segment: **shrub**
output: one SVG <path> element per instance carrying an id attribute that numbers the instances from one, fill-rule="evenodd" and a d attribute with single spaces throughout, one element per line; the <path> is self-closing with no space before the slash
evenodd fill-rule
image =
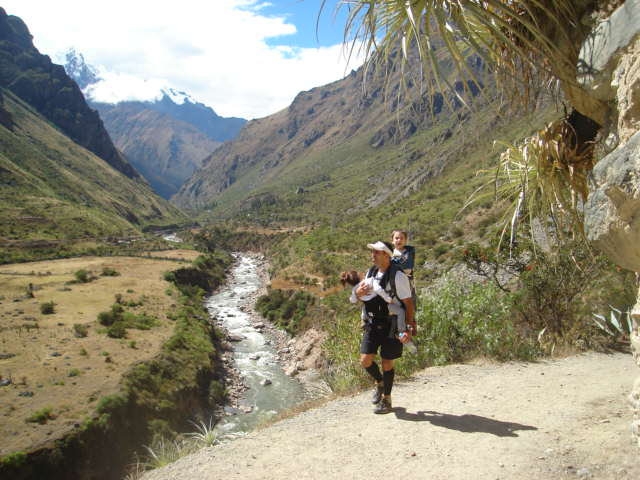
<path id="1" fill-rule="evenodd" d="M 600 334 L 592 320 L 592 311 L 614 303 L 632 305 L 632 295 L 625 295 L 623 285 L 628 282 L 630 291 L 633 291 L 633 282 L 631 274 L 627 280 L 618 274 L 604 257 L 594 256 L 581 245 L 569 245 L 552 254 L 539 253 L 538 257 L 530 264 L 520 276 L 521 287 L 514 297 L 513 310 L 516 317 L 539 333 L 544 330 L 548 343 L 552 346 L 556 344 L 572 345 L 579 341 L 589 343 L 595 333 Z M 603 291 L 609 296 L 602 296 Z"/>
<path id="2" fill-rule="evenodd" d="M 88 333 L 88 329 L 87 325 L 83 324 L 79 324 L 77 323 L 73 325 L 73 327 L 74 335 L 78 338 L 82 338 L 87 337 Z"/>
<path id="3" fill-rule="evenodd" d="M 86 283 L 90 282 L 94 279 L 87 270 L 83 269 L 80 269 L 74 273 L 75 278 L 77 283 Z"/>
<path id="4" fill-rule="evenodd" d="M 122 321 L 117 321 L 107 328 L 107 335 L 112 338 L 126 338 L 126 327 Z"/>
<path id="5" fill-rule="evenodd" d="M 47 315 L 55 313 L 55 303 L 52 301 L 48 301 L 50 302 L 45 302 L 41 304 L 40 305 L 40 310 L 43 315 Z"/>
<path id="6" fill-rule="evenodd" d="M 113 304 L 110 311 L 100 312 L 98 315 L 98 320 L 100 324 L 106 326 L 110 326 L 117 322 L 123 320 L 124 307 L 117 303 Z"/>
<path id="7" fill-rule="evenodd" d="M 50 420 L 55 418 L 55 415 L 53 415 L 51 407 L 45 407 L 30 415 L 25 421 L 31 423 L 46 424 Z"/>
<path id="8" fill-rule="evenodd" d="M 306 315 L 308 306 L 312 305 L 315 301 L 314 296 L 304 291 L 298 291 L 274 289 L 269 289 L 267 294 L 259 297 L 256 303 L 256 310 L 267 319 L 273 322 L 285 330 L 292 335 L 298 332 L 301 326 L 301 321 Z"/>
<path id="9" fill-rule="evenodd" d="M 511 319 L 510 312 L 511 298 L 491 283 L 463 286 L 458 283 L 451 281 L 421 299 L 418 320 L 423 334 L 421 338 L 422 350 L 431 364 L 439 364 L 466 360 L 479 356 L 486 356 L 502 360 L 517 358 L 529 359 L 536 355 L 535 344 L 532 338 L 522 338 Z"/>
<path id="10" fill-rule="evenodd" d="M 120 274 L 119 272 L 114 269 L 110 267 L 103 267 L 103 269 L 101 275 L 102 276 L 119 276 Z"/>
<path id="11" fill-rule="evenodd" d="M 19 451 L 21 452 L 16 452 L 10 453 L 3 457 L 0 461 L 0 466 L 8 467 L 7 469 L 19 468 L 27 462 L 28 457 L 26 453 Z"/>
<path id="12" fill-rule="evenodd" d="M 222 404 L 227 394 L 226 390 L 221 382 L 217 380 L 212 380 L 209 385 L 208 393 L 209 395 L 209 399 L 212 404 L 217 405 Z"/>
<path id="13" fill-rule="evenodd" d="M 103 312 L 98 313 L 98 320 L 101 325 L 107 326 L 111 326 L 116 320 L 114 316 L 112 311 L 107 311 Z"/>

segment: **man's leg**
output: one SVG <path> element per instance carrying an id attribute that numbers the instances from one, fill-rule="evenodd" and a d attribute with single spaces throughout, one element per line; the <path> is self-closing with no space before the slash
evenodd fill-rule
<path id="1" fill-rule="evenodd" d="M 391 394 L 395 375 L 394 366 L 394 360 L 386 359 L 382 358 L 383 375 L 383 394 L 381 400 L 377 405 L 373 413 L 382 414 L 389 413 L 392 411 Z"/>
<path id="2" fill-rule="evenodd" d="M 372 403 L 376 404 L 379 403 L 382 397 L 384 389 L 383 375 L 380 371 L 379 367 L 374 360 L 375 354 L 361 354 L 360 362 L 363 367 L 367 372 L 374 380 L 376 384 L 372 399 Z"/>
<path id="3" fill-rule="evenodd" d="M 395 374 L 394 365 L 394 360 L 382 359 L 383 376 L 384 390 L 384 395 L 391 395 L 394 379 Z"/>

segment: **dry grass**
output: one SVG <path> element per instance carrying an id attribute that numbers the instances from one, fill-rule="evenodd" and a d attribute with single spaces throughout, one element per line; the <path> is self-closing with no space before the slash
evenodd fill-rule
<path id="1" fill-rule="evenodd" d="M 156 258 L 120 257 L 90 257 L 7 265 L 0 266 L 0 377 L 11 380 L 11 385 L 0 387 L 0 455 L 18 451 L 26 451 L 35 446 L 62 436 L 82 422 L 93 410 L 101 397 L 116 392 L 122 375 L 133 363 L 153 357 L 172 332 L 173 326 L 167 315 L 173 308 L 174 298 L 166 294 L 171 285 L 162 279 L 164 272 L 178 268 L 175 261 L 190 260 L 198 256 L 197 252 L 180 250 L 153 253 Z M 109 338 L 97 320 L 98 313 L 108 310 L 115 301 L 115 294 L 121 294 L 124 301 L 143 301 L 141 306 L 125 308 L 134 312 L 157 316 L 160 325 L 148 330 L 128 330 L 126 339 Z M 26 417 L 49 407 L 54 418 L 43 424 L 25 422 Z M 89 271 L 98 278 L 90 283 L 69 283 L 80 268 Z M 40 304 L 51 301 L 55 302 L 55 312 L 50 315 L 41 314 Z M 79 339 L 74 333 L 74 324 L 87 326 L 88 335 Z M 105 266 L 121 274 L 117 276 L 99 276 Z M 34 298 L 26 298 L 27 286 L 32 283 Z"/>

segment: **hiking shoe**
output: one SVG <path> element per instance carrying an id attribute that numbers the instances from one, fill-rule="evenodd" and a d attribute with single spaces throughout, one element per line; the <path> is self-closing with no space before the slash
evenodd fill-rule
<path id="1" fill-rule="evenodd" d="M 374 409 L 374 413 L 379 414 L 384 414 L 391 413 L 392 411 L 391 397 L 389 396 L 383 396 L 381 400 L 376 406 Z"/>
<path id="2" fill-rule="evenodd" d="M 373 393 L 372 399 L 372 403 L 374 404 L 378 404 L 381 400 L 383 395 L 384 389 L 383 383 L 382 382 L 378 383 L 377 383 Z"/>

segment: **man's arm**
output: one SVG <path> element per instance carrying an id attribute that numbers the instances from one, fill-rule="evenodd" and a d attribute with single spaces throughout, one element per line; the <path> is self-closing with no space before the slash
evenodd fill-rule
<path id="1" fill-rule="evenodd" d="M 395 283 L 396 295 L 404 305 L 406 322 L 409 328 L 411 335 L 417 335 L 417 325 L 415 321 L 415 315 L 414 304 L 413 302 L 411 288 L 408 276 L 401 271 L 396 272 Z"/>
<path id="2" fill-rule="evenodd" d="M 405 299 L 401 299 L 405 307 L 406 323 L 410 330 L 411 335 L 417 335 L 417 326 L 414 315 L 415 315 L 414 307 L 412 298 L 410 297 Z"/>

